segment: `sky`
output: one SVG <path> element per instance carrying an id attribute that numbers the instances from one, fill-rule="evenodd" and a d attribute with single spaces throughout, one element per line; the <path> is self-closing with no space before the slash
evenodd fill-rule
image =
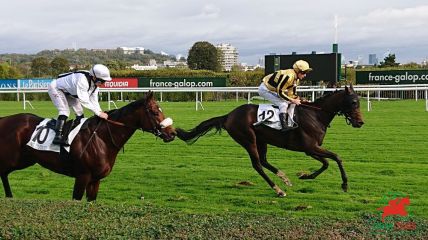
<path id="1" fill-rule="evenodd" d="M 300 53 L 305 54 L 315 51 L 319 53 L 330 53 L 336 39 L 344 61 L 358 60 L 362 63 L 368 63 L 368 54 L 376 54 L 380 62 L 389 53 L 396 54 L 396 61 L 402 63 L 415 62 L 420 63 L 428 58 L 428 2 L 424 0 L 356 0 L 352 1 L 334 0 L 308 0 L 304 1 L 274 0 L 218 0 L 214 1 L 196 0 L 64 0 L 0 0 L 1 11 L 0 28 L 0 53 L 22 53 L 33 54 L 43 50 L 79 48 L 98 49 L 124 47 L 143 47 L 158 53 L 163 52 L 173 55 L 187 56 L 189 50 L 196 41 L 207 41 L 213 44 L 228 43 L 237 48 L 239 53 L 239 62 L 250 64 L 257 64 L 260 58 L 271 53 L 282 54 Z"/>

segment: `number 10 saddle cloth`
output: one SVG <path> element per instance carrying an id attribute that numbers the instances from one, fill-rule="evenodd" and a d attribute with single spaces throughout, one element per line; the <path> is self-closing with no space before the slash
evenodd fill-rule
<path id="1" fill-rule="evenodd" d="M 56 119 L 45 119 L 38 124 L 29 141 L 27 145 L 37 150 L 47 151 L 60 152 L 60 147 L 62 146 L 55 144 L 51 144 L 55 136 L 55 129 L 54 131 L 55 123 Z M 67 141 L 70 145 L 77 134 L 84 124 L 87 118 L 82 118 L 79 123 L 75 128 L 70 131 L 67 137 Z M 68 153 L 70 150 L 70 146 L 65 146 L 63 147 Z M 69 127 L 72 121 L 69 121 Z"/>

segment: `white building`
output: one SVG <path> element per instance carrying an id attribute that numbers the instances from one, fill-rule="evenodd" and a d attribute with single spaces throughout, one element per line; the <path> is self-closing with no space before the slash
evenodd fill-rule
<path id="1" fill-rule="evenodd" d="M 140 54 L 144 54 L 144 48 L 142 47 L 119 47 L 120 50 L 122 50 L 124 54 L 135 54 L 133 53 Z"/>
<path id="2" fill-rule="evenodd" d="M 158 66 L 157 65 L 151 66 L 144 65 L 144 66 L 136 64 L 132 65 L 134 66 L 131 66 L 132 69 L 141 71 L 146 70 L 157 70 L 158 68 Z"/>
<path id="3" fill-rule="evenodd" d="M 216 46 L 217 49 L 221 50 L 222 54 L 223 52 L 222 60 L 221 64 L 224 70 L 229 71 L 231 71 L 233 65 L 238 65 L 238 53 L 237 48 L 229 44 L 221 43 Z"/>

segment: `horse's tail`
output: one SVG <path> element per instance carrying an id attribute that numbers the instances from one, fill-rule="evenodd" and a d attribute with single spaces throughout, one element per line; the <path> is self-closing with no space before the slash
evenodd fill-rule
<path id="1" fill-rule="evenodd" d="M 214 134 L 220 132 L 221 132 L 222 129 L 226 120 L 227 120 L 228 115 L 224 115 L 224 116 L 215 117 L 204 121 L 194 128 L 188 131 L 178 128 L 176 129 L 177 135 L 178 138 L 184 141 L 189 144 L 193 144 L 195 142 L 199 139 L 199 137 L 203 136 L 208 133 L 211 129 L 216 128 L 216 130 Z"/>

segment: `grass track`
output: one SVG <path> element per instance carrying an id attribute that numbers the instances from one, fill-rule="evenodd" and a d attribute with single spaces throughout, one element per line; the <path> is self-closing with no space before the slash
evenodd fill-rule
<path id="1" fill-rule="evenodd" d="M 268 151 L 268 161 L 281 169 L 289 176 L 295 186 L 286 188 L 278 178 L 268 171 L 268 175 L 287 192 L 287 198 L 279 199 L 252 167 L 247 153 L 224 132 L 220 135 L 202 137 L 195 145 L 188 146 L 179 140 L 166 144 L 147 133 L 137 132 L 125 146 L 125 153 L 120 153 L 111 175 L 101 182 L 97 203 L 100 207 L 113 208 L 125 205 L 130 208 L 152 208 L 199 216 L 211 215 L 216 216 L 239 216 L 247 214 L 263 217 L 271 216 L 305 219 L 301 221 L 318 222 L 326 218 L 338 222 L 354 222 L 356 226 L 362 222 L 363 216 L 380 213 L 375 209 L 380 207 L 379 200 L 389 192 L 400 192 L 410 196 L 411 204 L 407 209 L 410 214 L 421 221 L 420 226 L 424 224 L 428 218 L 427 178 L 428 166 L 428 145 L 426 140 L 428 135 L 428 116 L 423 101 L 374 101 L 370 113 L 362 108 L 366 124 L 359 130 L 346 125 L 343 117 L 337 117 L 331 125 L 324 142 L 324 147 L 338 154 L 343 159 L 349 180 L 349 193 L 342 193 L 340 186 L 341 182 L 339 170 L 334 162 L 330 160 L 330 167 L 315 180 L 303 181 L 297 178 L 296 173 L 302 171 L 312 171 L 320 167 L 319 163 L 303 154 L 270 147 Z M 73 179 L 59 175 L 37 166 L 9 174 L 15 201 L 5 200 L 0 203 L 19 207 L 22 202 L 42 200 L 40 204 L 55 204 L 71 198 Z M 223 102 L 204 102 L 204 111 L 194 111 L 194 103 L 162 102 L 161 106 L 166 114 L 174 119 L 176 127 L 189 128 L 208 118 L 225 114 L 243 102 L 227 101 Z M 36 110 L 27 111 L 46 117 L 51 117 L 57 114 L 50 102 L 32 102 Z M 0 102 L 0 116 L 23 112 L 20 102 Z M 243 181 L 253 182 L 252 186 L 241 186 L 237 184 Z M 295 210 L 303 205 L 303 211 Z"/>

